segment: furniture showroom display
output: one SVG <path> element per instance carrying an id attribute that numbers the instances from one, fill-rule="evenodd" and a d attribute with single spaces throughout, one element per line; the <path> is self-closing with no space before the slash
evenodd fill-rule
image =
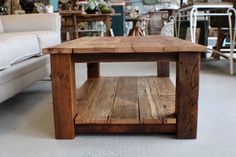
<path id="1" fill-rule="evenodd" d="M 21 90 L 35 82 L 50 74 L 49 61 L 49 56 L 42 56 L 42 48 L 43 48 L 59 44 L 61 43 L 60 34 L 60 27 L 61 23 L 59 14 L 27 14 L 23 15 L 14 15 L 0 16 L 0 47 L 1 51 L 0 64 L 0 102 L 2 102 L 13 96 L 21 91 Z"/>
<path id="2" fill-rule="evenodd" d="M 234 49 L 234 44 L 236 33 L 236 11 L 232 4 L 230 3 L 194 3 L 193 5 L 187 6 L 180 9 L 178 11 L 176 15 L 176 19 L 178 22 L 177 26 L 176 24 L 176 28 L 177 38 L 179 35 L 181 21 L 186 20 L 186 18 L 189 18 L 190 28 L 190 34 L 191 40 L 194 44 L 196 41 L 196 34 L 197 24 L 197 20 L 199 20 L 199 17 L 203 17 L 205 21 L 209 16 L 226 16 L 228 17 L 229 25 L 230 45 L 230 53 L 229 57 L 230 67 L 230 74 L 233 74 L 234 72 L 233 66 L 234 62 L 234 55 L 233 57 Z M 234 18 L 234 24 L 232 24 L 232 15 Z M 210 11 L 214 11 L 214 13 L 212 12 Z M 178 29 L 177 27 L 178 24 Z"/>
<path id="3" fill-rule="evenodd" d="M 57 139 L 73 139 L 76 133 L 156 133 L 161 132 L 172 133 L 176 133 L 178 139 L 195 139 L 197 134 L 198 95 L 199 89 L 200 56 L 202 52 L 206 52 L 206 47 L 173 37 L 153 36 L 146 36 L 144 37 L 136 36 L 134 37 L 86 37 L 63 43 L 57 46 L 44 49 L 44 54 L 50 54 L 51 62 L 52 89 L 55 131 L 55 135 Z M 158 69 L 157 76 L 135 77 L 101 77 L 99 65 L 102 62 L 157 62 Z M 81 88 L 76 91 L 75 78 L 75 63 L 87 63 L 88 71 L 88 78 Z M 176 89 L 169 78 L 169 62 L 176 62 Z"/>

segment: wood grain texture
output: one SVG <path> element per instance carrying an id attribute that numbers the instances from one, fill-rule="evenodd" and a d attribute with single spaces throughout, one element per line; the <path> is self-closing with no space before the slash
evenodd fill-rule
<path id="1" fill-rule="evenodd" d="M 99 78 L 100 76 L 100 64 L 98 63 L 87 63 L 87 77 L 90 78 Z"/>
<path id="2" fill-rule="evenodd" d="M 161 110 L 159 110 L 158 112 L 157 107 L 158 107 L 157 103 L 161 104 L 162 106 L 162 101 L 161 103 L 160 98 L 157 93 L 155 88 L 155 84 L 154 86 L 151 78 L 147 78 L 141 77 L 142 78 L 138 78 L 138 91 L 139 97 L 140 119 L 141 123 L 146 124 L 161 124 L 162 122 L 162 117 L 159 113 L 159 111 L 161 112 Z M 151 84 L 149 83 L 149 79 L 151 79 Z M 155 91 L 152 93 L 153 89 Z"/>
<path id="3" fill-rule="evenodd" d="M 75 123 L 79 123 L 84 121 L 84 118 L 87 112 L 88 112 L 87 110 L 89 109 L 90 105 L 94 99 L 94 98 L 102 84 L 101 79 L 93 79 L 91 78 L 87 80 L 83 85 L 77 92 L 76 96 L 77 100 L 77 103 L 78 113 L 75 119 Z"/>
<path id="4" fill-rule="evenodd" d="M 200 53 L 179 53 L 179 58 L 177 62 L 176 87 L 176 104 L 177 126 L 177 138 L 182 139 L 195 139 L 197 134 L 197 125 L 198 103 L 199 82 L 200 60 Z"/>
<path id="5" fill-rule="evenodd" d="M 96 79 L 92 78 L 87 80 L 84 84 L 78 91 L 77 97 L 78 109 L 78 114 L 75 119 L 75 123 L 78 125 L 100 125 L 99 128 L 103 128 L 104 125 L 111 125 L 111 128 L 116 128 L 115 126 L 123 126 L 127 125 L 138 124 L 145 128 L 145 125 L 177 124 L 174 122 L 175 118 L 175 107 L 174 87 L 172 83 L 169 78 L 158 78 L 154 76 L 152 77 L 103 77 Z M 167 88 L 163 91 L 157 91 L 163 88 L 158 86 L 164 82 Z M 159 127 L 157 127 L 157 131 L 161 131 Z"/>
<path id="6" fill-rule="evenodd" d="M 73 63 L 71 55 L 60 55 L 54 54 L 56 55 L 51 55 L 51 68 L 52 74 L 51 72 L 52 82 L 52 89 L 53 103 L 54 117 L 55 131 L 55 135 L 57 139 L 70 139 L 74 138 L 75 134 L 74 119 L 76 115 L 77 112 L 75 102 L 76 97 L 75 94 L 76 94 L 75 87 L 75 74 L 74 63 Z"/>
<path id="7" fill-rule="evenodd" d="M 117 86 L 117 78 L 102 78 L 104 79 L 99 79 L 98 82 L 96 90 L 96 94 L 91 97 L 89 97 L 90 103 L 86 104 L 86 107 L 83 113 L 79 114 L 77 117 L 80 116 L 81 117 L 77 119 L 77 118 L 75 120 L 76 123 L 85 124 L 101 124 L 101 123 L 105 124 L 110 123 L 110 121 L 111 113 L 114 101 L 115 94 Z M 84 93 L 83 95 L 80 95 L 80 99 L 84 99 L 83 98 Z M 81 89 L 80 91 L 83 93 L 83 92 Z M 81 105 L 79 101 L 79 106 Z"/>
<path id="8" fill-rule="evenodd" d="M 170 74 L 169 70 L 170 66 L 169 68 L 169 62 L 158 62 L 157 65 L 157 76 L 160 77 L 169 77 L 169 72 Z"/>
<path id="9" fill-rule="evenodd" d="M 113 108 L 111 116 L 111 123 L 114 124 L 128 124 L 126 123 L 132 124 L 139 123 L 139 114 L 138 99 L 138 95 L 137 78 L 135 77 L 124 78 L 120 77 L 118 83 L 115 99 Z"/>
<path id="10" fill-rule="evenodd" d="M 176 52 L 204 52 L 208 49 L 204 46 L 185 41 L 174 37 L 158 36 L 131 36 L 127 37 L 86 37 L 67 42 L 63 43 L 60 45 L 45 49 L 42 51 L 46 54 L 51 53 L 69 53 L 82 54 L 86 53 L 90 54 L 99 53 L 142 53 L 151 52 L 160 53 L 167 52 L 165 53 Z"/>
<path id="11" fill-rule="evenodd" d="M 163 77 L 161 78 L 153 78 L 157 90 L 164 108 L 165 108 L 166 114 L 164 118 L 163 117 L 163 121 L 165 121 L 165 119 L 171 117 L 175 117 L 175 105 L 172 104 L 175 104 L 175 89 L 174 85 L 168 77 Z"/>
<path id="12" fill-rule="evenodd" d="M 174 96 L 175 94 L 175 89 L 174 85 L 170 79 L 171 78 L 165 77 L 161 78 L 153 78 L 154 81 L 158 92 L 160 96 Z"/>

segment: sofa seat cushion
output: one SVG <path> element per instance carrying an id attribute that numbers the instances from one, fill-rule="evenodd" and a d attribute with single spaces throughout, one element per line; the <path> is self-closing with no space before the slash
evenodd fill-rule
<path id="1" fill-rule="evenodd" d="M 18 78 L 25 75 L 30 72 L 33 71 L 38 68 L 44 66 L 50 62 L 49 55 L 45 55 L 43 56 L 33 57 L 23 62 L 15 63 L 17 64 L 12 65 L 12 67 L 4 70 L 0 72 L 0 85 L 4 84 L 10 81 Z"/>
<path id="2" fill-rule="evenodd" d="M 12 64 L 17 63 L 23 60 L 27 59 L 40 53 L 40 49 L 37 37 L 35 34 L 31 34 L 11 33 L 1 33 L 0 36 L 0 47 L 1 51 L 0 64 L 0 70 L 4 69 L 11 66 Z"/>
<path id="3" fill-rule="evenodd" d="M 41 56 L 39 57 L 34 57 L 23 62 L 18 63 L 13 65 L 12 67 L 2 71 L 0 74 L 0 92 L 1 90 L 0 99 L 0 103 L 4 101 L 18 93 L 23 89 L 27 87 L 33 83 L 41 79 L 50 74 L 50 69 L 49 56 Z"/>

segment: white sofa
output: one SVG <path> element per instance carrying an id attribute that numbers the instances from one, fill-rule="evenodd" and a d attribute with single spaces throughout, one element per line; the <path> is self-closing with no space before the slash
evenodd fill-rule
<path id="1" fill-rule="evenodd" d="M 42 48 L 43 48 L 59 44 L 61 43 L 60 32 L 60 27 L 61 23 L 59 14 L 55 13 L 56 14 L 36 14 L 14 15 L 0 16 L 0 103 L 4 101 L 18 93 L 23 89 L 35 82 L 50 74 L 49 61 L 49 56 L 42 56 Z"/>

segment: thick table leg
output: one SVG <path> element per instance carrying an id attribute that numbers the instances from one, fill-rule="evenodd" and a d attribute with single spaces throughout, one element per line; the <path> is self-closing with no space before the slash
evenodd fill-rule
<path id="1" fill-rule="evenodd" d="M 199 82 L 200 60 L 200 53 L 180 53 L 178 59 L 176 67 L 177 72 L 176 77 L 176 104 L 177 126 L 177 138 L 180 139 L 195 139 L 197 134 L 197 125 L 198 103 Z"/>
<path id="2" fill-rule="evenodd" d="M 87 77 L 90 78 L 99 78 L 100 76 L 100 67 L 99 63 L 87 63 Z"/>
<path id="3" fill-rule="evenodd" d="M 71 55 L 63 54 L 55 54 L 51 55 L 51 62 L 52 84 L 53 106 L 54 115 L 55 133 L 55 137 L 58 139 L 73 139 L 75 135 L 75 130 L 74 119 L 77 112 L 76 109 L 76 104 L 75 99 L 76 101 L 75 78 L 75 70 Z"/>
<path id="4" fill-rule="evenodd" d="M 169 77 L 169 62 L 158 62 L 157 65 L 157 76 L 160 77 Z"/>
<path id="5" fill-rule="evenodd" d="M 106 16 L 105 20 L 106 30 L 106 36 L 111 36 L 110 27 L 111 29 L 111 23 L 110 16 Z"/>

